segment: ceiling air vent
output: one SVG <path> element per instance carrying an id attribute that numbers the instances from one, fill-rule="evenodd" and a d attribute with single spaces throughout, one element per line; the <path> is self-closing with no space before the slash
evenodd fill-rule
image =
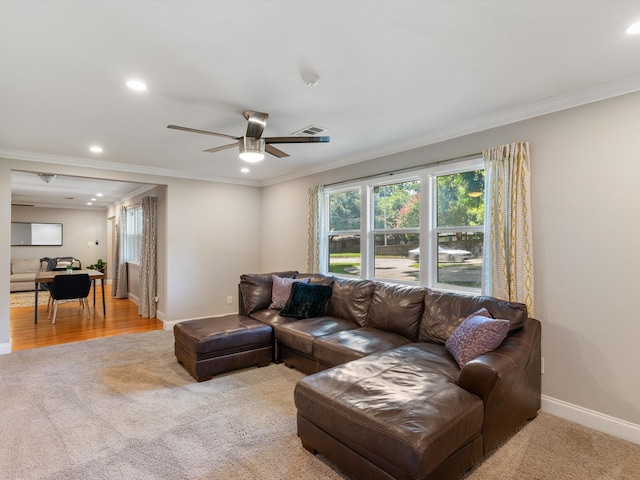
<path id="1" fill-rule="evenodd" d="M 314 136 L 322 134 L 323 134 L 329 131 L 327 129 L 320 127 L 311 125 L 293 133 L 292 134 L 292 135 L 297 136 Z"/>

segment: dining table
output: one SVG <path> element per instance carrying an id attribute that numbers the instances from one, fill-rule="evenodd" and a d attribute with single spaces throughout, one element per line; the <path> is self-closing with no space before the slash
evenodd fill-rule
<path id="1" fill-rule="evenodd" d="M 40 271 L 36 274 L 35 283 L 35 298 L 34 319 L 34 323 L 38 324 L 38 293 L 41 284 L 47 284 L 52 282 L 56 275 L 69 275 L 88 274 L 93 284 L 93 305 L 96 306 L 96 280 L 101 280 L 101 287 L 103 310 L 103 315 L 106 315 L 106 309 L 104 287 L 104 283 L 105 273 L 91 269 L 76 269 L 78 270 Z"/>

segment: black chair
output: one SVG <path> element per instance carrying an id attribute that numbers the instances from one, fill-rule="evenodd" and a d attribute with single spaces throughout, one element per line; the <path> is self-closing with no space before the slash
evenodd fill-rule
<path id="1" fill-rule="evenodd" d="M 91 286 L 91 281 L 88 274 L 74 274 L 70 275 L 60 274 L 55 276 L 53 282 L 50 283 L 50 294 L 55 306 L 53 310 L 53 315 L 52 324 L 55 323 L 58 305 L 61 300 L 71 300 L 76 299 L 80 300 L 82 308 L 86 308 L 89 314 L 89 304 L 87 299 Z M 49 318 L 52 312 L 49 309 Z"/>

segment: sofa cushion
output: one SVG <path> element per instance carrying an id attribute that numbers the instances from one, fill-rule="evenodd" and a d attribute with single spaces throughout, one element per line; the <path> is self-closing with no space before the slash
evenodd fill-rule
<path id="1" fill-rule="evenodd" d="M 410 343 L 405 336 L 375 328 L 364 327 L 353 330 L 342 331 L 316 338 L 313 344 L 313 356 L 325 365 L 332 366 L 341 364 L 376 353 Z"/>
<path id="2" fill-rule="evenodd" d="M 267 309 L 262 309 L 264 310 L 259 310 L 252 313 L 249 316 L 254 319 L 262 322 L 273 327 L 276 332 L 275 326 L 280 325 L 296 321 L 293 317 L 283 317 L 279 315 L 279 310 Z"/>
<path id="3" fill-rule="evenodd" d="M 285 305 L 290 296 L 292 284 L 295 282 L 309 283 L 310 278 L 304 278 L 297 279 L 291 278 L 283 278 L 274 275 L 272 278 L 272 301 L 268 309 L 282 309 Z"/>
<path id="4" fill-rule="evenodd" d="M 311 356 L 313 349 L 313 343 L 316 338 L 333 333 L 338 331 L 354 329 L 358 327 L 358 325 L 345 319 L 326 316 L 322 317 L 309 318 L 275 326 L 276 332 L 276 336 L 279 342 L 291 348 L 307 354 Z"/>
<path id="5" fill-rule="evenodd" d="M 17 273 L 11 274 L 10 279 L 11 282 L 35 282 L 36 272 L 31 272 L 33 273 Z"/>
<path id="6" fill-rule="evenodd" d="M 325 316 L 327 312 L 332 293 L 332 287 L 318 284 L 309 284 L 298 282 L 292 286 L 291 294 L 284 307 L 280 312 L 280 316 L 290 317 L 301 319 Z"/>
<path id="7" fill-rule="evenodd" d="M 446 347 L 461 367 L 471 360 L 483 354 L 491 351 L 497 348 L 505 338 L 508 332 L 510 323 L 507 320 L 495 319 L 482 315 L 476 315 L 475 314 L 466 318 L 458 327 L 446 342 Z"/>
<path id="8" fill-rule="evenodd" d="M 367 326 L 402 335 L 412 341 L 418 341 L 418 331 L 423 308 L 426 289 L 424 288 L 385 283 L 378 283 L 373 293 L 371 304 L 367 318 Z"/>
<path id="9" fill-rule="evenodd" d="M 243 301 L 246 313 L 248 315 L 257 310 L 267 309 L 272 300 L 272 276 L 274 275 L 285 278 L 293 278 L 297 272 L 295 271 L 286 271 L 284 272 L 276 272 L 265 274 L 245 274 L 240 276 L 240 289 L 242 293 Z"/>
<path id="10" fill-rule="evenodd" d="M 26 259 L 12 259 L 11 264 L 11 273 L 14 274 L 35 273 L 39 271 L 41 266 L 40 259 L 34 258 L 30 258 Z"/>
<path id="11" fill-rule="evenodd" d="M 445 460 L 464 446 L 480 439 L 483 417 L 483 404 L 481 399 L 456 385 L 459 368 L 451 356 L 442 349 L 435 353 L 427 344 L 412 343 L 328 369 L 301 379 L 295 387 L 294 399 L 299 415 L 377 466 L 391 466 L 396 478 L 438 478 L 430 474 Z"/>
<path id="12" fill-rule="evenodd" d="M 346 319 L 357 324 L 361 327 L 367 326 L 367 317 L 374 290 L 376 286 L 375 282 L 368 280 L 342 279 L 336 279 L 333 284 L 333 290 L 328 312 L 329 316 Z"/>
<path id="13" fill-rule="evenodd" d="M 432 342 L 443 344 L 448 340 L 458 326 L 466 317 L 482 308 L 486 308 L 492 317 L 509 320 L 510 324 L 509 331 L 513 331 L 522 327 L 528 317 L 526 305 L 521 303 L 504 301 L 488 296 L 475 296 L 449 292 L 436 291 L 428 289 L 425 295 L 425 304 L 419 330 L 419 341 Z"/>
<path id="14" fill-rule="evenodd" d="M 329 286 L 332 286 L 336 278 L 332 276 L 328 276 L 318 273 L 299 273 L 295 275 L 295 279 L 305 278 L 309 278 L 311 284 L 317 284 Z"/>

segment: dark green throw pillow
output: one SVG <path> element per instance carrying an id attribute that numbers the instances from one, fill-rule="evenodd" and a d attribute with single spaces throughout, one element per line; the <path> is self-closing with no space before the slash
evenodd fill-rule
<path id="1" fill-rule="evenodd" d="M 292 285 L 291 292 L 289 298 L 284 307 L 280 312 L 280 316 L 292 317 L 297 319 L 312 318 L 326 315 L 331 297 L 333 287 L 316 284 L 312 284 L 297 282 Z"/>

